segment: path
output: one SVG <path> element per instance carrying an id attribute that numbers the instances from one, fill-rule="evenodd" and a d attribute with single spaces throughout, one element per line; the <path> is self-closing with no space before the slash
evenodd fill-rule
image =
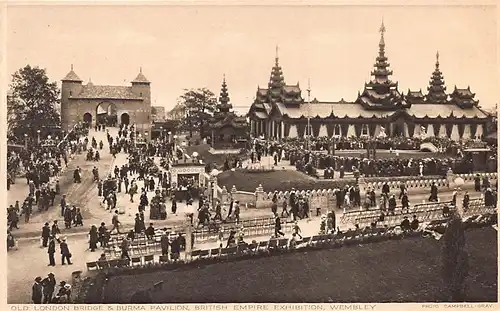
<path id="1" fill-rule="evenodd" d="M 99 249 L 95 252 L 91 252 L 87 250 L 88 244 L 88 239 L 86 235 L 76 235 L 68 237 L 68 243 L 73 256 L 72 260 L 75 263 L 71 266 L 61 266 L 59 254 L 56 254 L 56 267 L 47 267 L 48 257 L 45 249 L 40 247 L 40 240 L 27 239 L 19 241 L 19 249 L 8 252 L 7 272 L 8 284 L 8 303 L 29 303 L 31 284 L 36 276 L 45 276 L 50 272 L 55 273 L 57 281 L 64 280 L 70 280 L 72 272 L 77 270 L 86 271 L 86 262 L 97 260 L 102 251 Z M 320 217 L 313 216 L 315 211 L 312 211 L 311 219 L 305 219 L 299 221 L 303 236 L 311 236 L 319 233 L 320 223 Z M 216 242 L 202 242 L 194 244 L 196 249 L 205 249 L 217 247 Z M 352 224 L 342 224 L 339 219 L 342 215 L 342 210 L 336 211 L 337 220 L 337 224 L 343 231 L 352 226 Z M 414 195 L 409 200 L 414 203 L 420 203 L 428 195 Z M 256 240 L 258 241 L 270 238 L 266 236 L 246 236 L 246 241 Z M 440 200 L 445 201 L 451 199 L 451 193 L 445 193 L 440 195 Z M 470 198 L 478 198 L 479 194 L 473 193 Z M 259 212 L 270 214 L 270 210 L 262 210 Z M 29 274 L 25 271 L 29 265 Z M 286 237 L 291 237 L 289 232 Z"/>

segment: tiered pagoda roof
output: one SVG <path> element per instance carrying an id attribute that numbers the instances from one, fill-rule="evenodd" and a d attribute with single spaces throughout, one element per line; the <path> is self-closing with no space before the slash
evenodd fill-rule
<path id="1" fill-rule="evenodd" d="M 236 129 L 242 129 L 247 127 L 247 122 L 245 117 L 241 117 L 236 115 L 232 110 L 232 104 L 230 104 L 230 100 L 226 80 L 224 75 L 219 98 L 219 103 L 217 106 L 217 110 L 209 124 L 211 129 L 219 129 L 227 126 L 232 127 Z"/>
<path id="2" fill-rule="evenodd" d="M 439 51 L 436 54 L 436 60 L 435 69 L 432 75 L 429 83 L 429 87 L 427 88 L 428 92 L 426 98 L 428 103 L 437 104 L 444 104 L 448 102 L 448 96 L 446 93 L 446 88 L 443 76 L 440 70 L 439 65 Z"/>
<path id="3" fill-rule="evenodd" d="M 228 92 L 227 85 L 225 78 L 225 74 L 224 76 L 220 94 L 219 99 L 219 104 L 217 105 L 217 109 L 219 113 L 227 113 L 232 109 L 232 105 L 230 104 L 230 100 Z"/>
<path id="4" fill-rule="evenodd" d="M 472 108 L 477 107 L 478 103 L 478 101 L 474 99 L 475 97 L 475 93 L 472 93 L 469 86 L 465 89 L 459 89 L 455 86 L 453 93 L 450 94 L 451 100 L 450 98 L 450 102 L 464 109 Z"/>
<path id="5" fill-rule="evenodd" d="M 420 104 L 425 103 L 425 99 L 426 99 L 425 95 L 423 94 L 421 89 L 418 91 L 411 91 L 409 88 L 406 96 L 405 97 L 406 102 L 410 104 Z"/>
<path id="6" fill-rule="evenodd" d="M 361 118 L 375 120 L 393 118 L 404 116 L 411 119 L 428 121 L 432 119 L 447 118 L 486 118 L 487 116 L 478 105 L 478 101 L 474 99 L 475 95 L 469 89 L 455 89 L 452 94 L 447 94 L 443 76 L 439 67 L 439 54 L 437 54 L 436 65 L 430 81 L 427 95 L 421 90 L 409 90 L 404 96 L 398 89 L 398 83 L 389 79 L 393 73 L 385 53 L 385 40 L 384 35 L 386 30 L 383 21 L 380 31 L 379 51 L 369 83 L 365 83 L 363 93 L 358 92 L 356 101 L 319 101 L 315 99 L 308 104 L 304 103 L 299 84 L 293 85 L 288 85 L 284 82 L 283 73 L 276 54 L 275 64 L 271 72 L 271 77 L 267 88 L 257 87 L 256 97 L 247 115 L 256 120 L 263 120 L 283 117 L 298 120 L 327 118 L 332 119 L 356 119 Z"/>
<path id="7" fill-rule="evenodd" d="M 288 106 L 297 106 L 304 102 L 301 95 L 301 90 L 298 82 L 294 85 L 287 85 L 285 82 L 281 66 L 279 65 L 278 48 L 276 48 L 275 64 L 272 69 L 270 78 L 267 89 L 261 88 L 258 86 L 256 94 L 256 98 L 254 104 L 262 108 L 264 103 L 271 104 L 282 103 Z"/>
<path id="8" fill-rule="evenodd" d="M 390 76 L 394 73 L 389 69 L 390 65 L 388 59 L 385 55 L 385 45 L 384 34 L 386 30 L 384 23 L 382 22 L 380 29 L 381 36 L 379 44 L 379 53 L 376 59 L 374 69 L 371 73 L 372 78 L 370 82 L 365 84 L 363 93 L 358 96 L 357 102 L 369 110 L 394 110 L 408 106 L 405 102 L 402 96 L 398 90 L 398 83 L 390 80 Z"/>

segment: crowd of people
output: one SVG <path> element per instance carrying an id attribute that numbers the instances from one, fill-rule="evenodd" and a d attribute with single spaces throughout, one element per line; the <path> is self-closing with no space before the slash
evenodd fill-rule
<path id="1" fill-rule="evenodd" d="M 419 137 L 404 137 L 400 136 L 392 137 L 367 137 L 312 137 L 308 140 L 307 138 L 288 138 L 282 139 L 282 143 L 288 149 L 294 149 L 298 148 L 315 150 L 316 151 L 329 150 L 332 148 L 336 150 L 364 150 L 370 145 L 376 149 L 395 150 L 420 150 L 421 143 L 429 142 L 433 144 L 443 153 L 448 153 L 452 155 L 456 155 L 458 151 L 471 147 L 486 146 L 486 144 L 472 139 L 463 139 L 458 142 L 446 137 L 437 136 L 423 138 Z M 309 143 L 310 148 L 307 147 Z"/>
<path id="2" fill-rule="evenodd" d="M 29 155 L 13 154 L 10 159 L 26 169 L 29 192 L 22 205 L 18 202 L 8 207 L 8 247 L 14 239 L 11 231 L 18 228 L 21 215 L 28 223 L 36 205 L 41 213 L 56 205 L 59 196 L 60 215 L 64 220 L 64 229 L 60 229 L 57 219 L 51 225 L 46 222 L 41 231 L 41 245 L 47 249 L 49 267 L 57 265 L 55 255 L 59 250 L 62 265 L 72 265 L 72 257 L 67 238 L 61 235 L 61 231 L 85 224 L 80 208 L 69 203 L 58 182 L 52 186 L 48 184 L 50 177 L 58 175 L 64 165 L 68 163 L 68 149 L 76 153 L 87 152 L 87 161 L 99 161 L 104 152 L 109 152 L 113 157 L 122 152 L 127 154 L 127 163 L 115 166 L 108 172 L 101 174 L 95 166 L 92 172 L 92 177 L 97 186 L 97 196 L 103 207 L 111 213 L 110 225 L 103 221 L 99 227 L 91 224 L 89 232 L 88 249 L 93 253 L 99 248 L 106 249 L 114 233 L 126 235 L 120 244 L 121 258 L 130 259 L 131 244 L 138 235 L 144 234 L 148 239 L 152 239 L 157 231 L 152 222 L 146 227 L 146 209 L 149 209 L 149 220 L 167 220 L 169 214 L 178 214 L 177 205 L 180 201 L 185 201 L 188 207 L 194 204 L 194 199 L 198 199 L 198 209 L 185 209 L 195 227 L 205 227 L 219 221 L 234 221 L 239 224 L 241 214 L 239 200 L 232 200 L 226 212 L 218 201 L 211 207 L 211 199 L 204 189 L 199 189 L 197 179 L 192 177 L 180 178 L 176 184 L 172 183 L 169 170 L 178 152 L 170 138 L 163 137 L 149 142 L 143 141 L 138 137 L 135 126 L 122 125 L 114 138 L 103 125 L 95 129 L 107 132 L 107 143 L 78 136 L 54 149 L 33 150 Z M 452 159 L 434 159 L 418 160 L 393 159 L 365 160 L 357 158 L 345 158 L 319 153 L 306 152 L 303 148 L 296 148 L 292 140 L 281 144 L 255 139 L 251 155 L 251 162 L 260 161 L 262 156 L 273 155 L 275 164 L 286 159 L 299 169 L 322 168 L 341 172 L 342 179 L 344 172 L 355 171 L 366 176 L 437 175 L 445 173 L 453 164 Z M 298 220 L 321 216 L 320 232 L 331 232 L 337 229 L 335 212 L 331 210 L 324 215 L 321 208 L 311 212 L 309 198 L 292 189 L 290 196 L 279 207 L 277 193 L 273 197 L 271 210 L 275 220 L 273 237 L 282 236 L 282 218 L 294 221 L 292 239 L 302 238 Z M 368 189 L 364 198 L 357 185 L 347 186 L 335 192 L 337 209 L 368 208 L 378 207 L 383 215 L 393 214 L 397 204 L 408 210 L 410 203 L 406 186 L 403 182 L 397 195 L 390 192 L 389 185 L 385 183 L 378 198 L 374 189 Z M 37 277 L 33 286 L 33 303 L 53 303 L 71 300 L 71 288 L 64 283 L 55 295 L 56 282 L 53 274 L 44 279 Z M 162 232 L 160 243 L 163 255 L 169 254 L 172 261 L 178 260 L 181 250 L 187 246 L 185 236 L 165 228 Z M 137 204 L 133 229 L 126 233 L 120 219 L 124 213 L 119 202 L 119 193 L 125 193 L 129 201 Z M 244 228 L 230 230 L 226 247 L 244 243 Z M 496 192 L 483 179 L 478 191 L 485 190 L 488 203 L 496 203 Z M 431 185 L 429 201 L 438 201 L 438 191 L 436 185 Z M 79 184 L 84 176 L 78 167 L 73 173 L 73 181 Z M 379 144 L 404 144 L 401 140 L 380 140 Z M 221 248 L 226 235 L 222 229 L 219 236 Z M 154 156 L 161 157 L 159 166 L 154 161 Z M 109 260 L 103 252 L 99 260 Z M 315 148 L 325 142 L 317 139 Z M 347 144 L 347 140 L 338 142 L 339 146 Z M 242 166 L 237 160 L 233 166 Z"/>

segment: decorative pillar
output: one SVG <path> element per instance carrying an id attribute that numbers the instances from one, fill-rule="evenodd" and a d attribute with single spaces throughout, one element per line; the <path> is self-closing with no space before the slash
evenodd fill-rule
<path id="1" fill-rule="evenodd" d="M 255 195 L 256 202 L 255 204 L 256 208 L 259 208 L 264 207 L 265 199 L 265 193 L 263 188 L 261 184 L 258 184 L 260 185 L 256 188 Z"/>
<path id="2" fill-rule="evenodd" d="M 185 261 L 188 261 L 188 259 L 191 259 L 192 247 L 192 232 L 193 230 L 190 217 L 186 217 L 186 225 L 185 234 L 186 234 L 185 238 L 186 242 L 185 249 Z"/>

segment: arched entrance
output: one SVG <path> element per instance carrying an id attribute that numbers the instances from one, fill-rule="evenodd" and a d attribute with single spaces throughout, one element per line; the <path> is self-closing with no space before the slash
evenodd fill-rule
<path id="1" fill-rule="evenodd" d="M 87 125 L 91 127 L 92 125 L 92 114 L 87 112 L 83 116 L 83 120 Z"/>
<path id="2" fill-rule="evenodd" d="M 122 124 L 129 125 L 130 121 L 130 117 L 128 113 L 123 113 L 122 115 L 121 113 L 120 122 Z"/>
<path id="3" fill-rule="evenodd" d="M 105 124 L 105 125 L 110 127 L 117 126 L 118 121 L 117 116 L 117 109 L 115 104 L 108 102 L 102 102 L 97 106 L 96 111 L 96 124 Z"/>

